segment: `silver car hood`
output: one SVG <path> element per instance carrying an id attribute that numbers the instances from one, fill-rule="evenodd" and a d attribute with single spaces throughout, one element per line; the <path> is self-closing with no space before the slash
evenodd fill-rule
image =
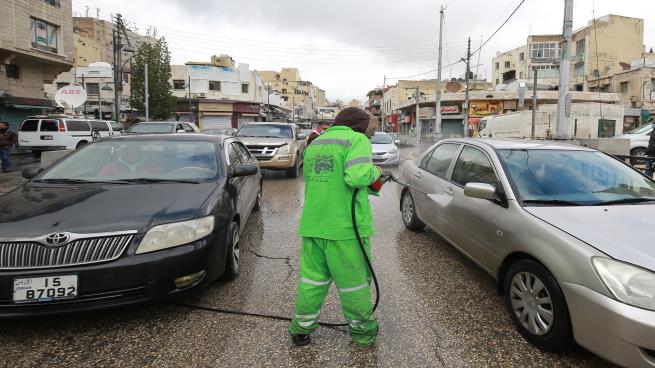
<path id="1" fill-rule="evenodd" d="M 562 230 L 588 244 L 613 258 L 655 271 L 655 248 L 653 238 L 655 227 L 655 205 L 646 204 L 640 205 L 587 206 L 583 207 L 526 207 L 525 210 L 540 219 Z"/>
<path id="2" fill-rule="evenodd" d="M 372 149 L 373 153 L 386 153 L 397 147 L 393 144 L 372 144 Z"/>
<path id="3" fill-rule="evenodd" d="M 271 146 L 273 147 L 278 146 L 282 146 L 288 144 L 291 140 L 291 138 L 274 138 L 252 137 L 237 137 L 240 141 L 246 145 L 250 145 Z"/>

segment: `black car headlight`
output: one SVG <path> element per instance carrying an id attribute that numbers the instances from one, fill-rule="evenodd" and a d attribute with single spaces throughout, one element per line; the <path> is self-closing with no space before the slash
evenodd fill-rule
<path id="1" fill-rule="evenodd" d="M 190 243 L 201 239 L 209 235 L 214 230 L 214 215 L 192 220 L 154 226 L 149 230 L 141 241 L 136 251 L 136 254 L 142 254 L 161 250 L 171 248 Z"/>

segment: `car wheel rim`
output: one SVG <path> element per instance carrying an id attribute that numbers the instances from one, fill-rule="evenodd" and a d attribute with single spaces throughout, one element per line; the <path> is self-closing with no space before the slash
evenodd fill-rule
<path id="1" fill-rule="evenodd" d="M 234 232 L 232 242 L 233 246 L 232 244 L 233 249 L 232 250 L 234 269 L 235 271 L 239 269 L 240 259 L 239 234 L 237 230 L 234 230 Z"/>
<path id="2" fill-rule="evenodd" d="M 410 195 L 409 194 L 405 194 L 403 201 L 403 208 L 402 213 L 404 222 L 407 224 L 411 222 L 413 217 L 414 207 L 413 202 Z"/>
<path id="3" fill-rule="evenodd" d="M 541 336 L 548 334 L 552 328 L 554 319 L 554 314 L 552 300 L 550 295 L 545 285 L 538 277 L 531 273 L 527 272 L 521 272 L 514 276 L 511 283 L 510 295 L 512 307 L 517 318 L 524 328 L 534 335 Z"/>

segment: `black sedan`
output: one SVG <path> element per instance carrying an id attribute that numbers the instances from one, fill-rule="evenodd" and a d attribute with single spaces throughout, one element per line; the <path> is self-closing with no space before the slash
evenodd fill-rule
<path id="1" fill-rule="evenodd" d="M 27 170 L 22 173 L 31 181 L 2 197 L 0 205 L 0 318 L 61 313 L 110 307 L 155 300 L 164 300 L 187 290 L 203 287 L 222 277 L 228 281 L 239 274 L 239 245 L 240 233 L 252 211 L 257 211 L 261 205 L 262 181 L 258 163 L 239 140 L 198 134 L 162 134 L 117 137 L 90 144 L 43 171 Z"/>

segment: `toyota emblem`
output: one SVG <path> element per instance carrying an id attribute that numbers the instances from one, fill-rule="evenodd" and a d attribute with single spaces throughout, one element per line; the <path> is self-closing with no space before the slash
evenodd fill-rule
<path id="1" fill-rule="evenodd" d="M 62 246 L 68 243 L 70 239 L 70 235 L 67 233 L 52 233 L 54 234 L 50 234 L 45 237 L 45 244 L 49 246 L 57 247 Z"/>

